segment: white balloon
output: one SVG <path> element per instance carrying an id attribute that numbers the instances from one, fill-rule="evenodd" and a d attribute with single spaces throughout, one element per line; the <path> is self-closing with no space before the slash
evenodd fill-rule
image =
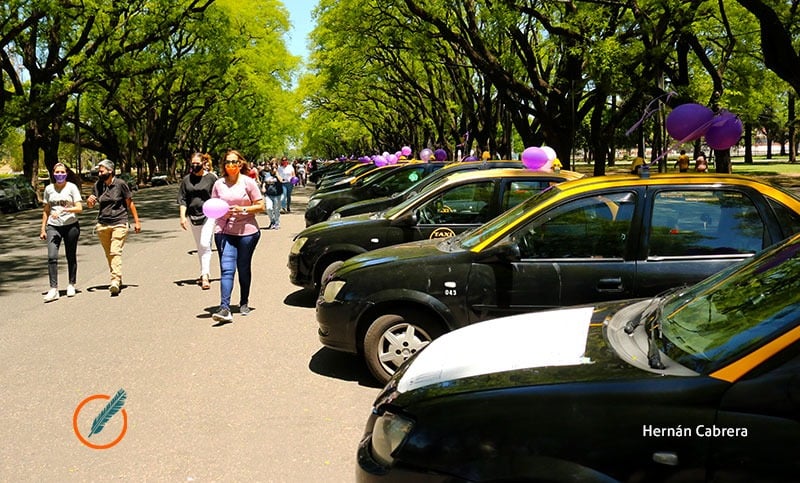
<path id="1" fill-rule="evenodd" d="M 554 149 L 548 146 L 541 146 L 541 149 L 545 151 L 546 152 L 548 161 L 551 161 L 557 157 L 557 155 Z"/>

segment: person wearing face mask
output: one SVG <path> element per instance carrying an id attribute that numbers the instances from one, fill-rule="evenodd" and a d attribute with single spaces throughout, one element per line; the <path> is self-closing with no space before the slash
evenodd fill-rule
<path id="1" fill-rule="evenodd" d="M 252 274 L 251 262 L 260 237 L 260 231 L 255 215 L 264 211 L 264 201 L 257 182 L 241 172 L 241 167 L 246 160 L 238 151 L 231 150 L 226 153 L 224 160 L 224 176 L 215 182 L 212 191 L 212 197 L 224 200 L 229 206 L 229 212 L 216 220 L 215 233 L 215 241 L 220 261 L 220 304 L 218 310 L 211 316 L 215 321 L 224 323 L 233 321 L 230 308 L 230 304 L 235 275 L 237 270 L 240 289 L 239 313 L 244 316 L 249 314 L 251 309 L 248 305 Z"/>
<path id="2" fill-rule="evenodd" d="M 190 173 L 183 178 L 179 190 L 178 202 L 180 215 L 180 225 L 183 230 L 187 230 L 190 225 L 195 240 L 200 266 L 200 275 L 198 282 L 203 290 L 210 289 L 210 264 L 212 251 L 211 246 L 211 240 L 214 228 L 214 220 L 206 217 L 203 212 L 203 205 L 205 201 L 211 198 L 211 192 L 214 184 L 217 179 L 213 173 L 207 172 L 205 166 L 210 164 L 210 155 L 201 153 L 193 153 L 190 160 Z"/>
<path id="3" fill-rule="evenodd" d="M 58 251 L 63 240 L 68 267 L 68 276 L 69 282 L 66 292 L 67 297 L 76 295 L 77 259 L 76 253 L 80 230 L 77 214 L 82 212 L 82 200 L 79 188 L 73 183 L 67 180 L 68 175 L 66 166 L 62 163 L 56 163 L 52 172 L 52 183 L 46 186 L 44 192 L 44 202 L 40 235 L 40 239 L 47 240 L 48 270 L 50 288 L 44 297 L 44 302 L 50 302 L 58 299 L 60 295 L 58 287 Z"/>
<path id="4" fill-rule="evenodd" d="M 133 216 L 135 233 L 141 232 L 141 226 L 136 208 L 132 198 L 132 193 L 126 182 L 114 176 L 114 162 L 104 158 L 98 165 L 98 180 L 94 185 L 92 194 L 87 198 L 87 205 L 90 209 L 99 204 L 99 212 L 95 229 L 105 253 L 111 274 L 111 282 L 109 286 L 109 291 L 112 296 L 118 295 L 122 286 L 122 253 L 129 229 L 129 216 Z"/>

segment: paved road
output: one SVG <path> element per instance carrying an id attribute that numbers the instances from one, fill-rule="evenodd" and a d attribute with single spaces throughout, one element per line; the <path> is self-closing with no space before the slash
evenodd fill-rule
<path id="1" fill-rule="evenodd" d="M 108 295 L 108 268 L 92 227 L 96 210 L 88 210 L 81 217 L 77 297 L 65 298 L 66 262 L 61 258 L 62 299 L 45 305 L 41 298 L 48 287 L 45 242 L 38 240 L 40 210 L 0 216 L 0 440 L 0 481 L 90 481 L 117 479 L 133 481 L 350 481 L 355 472 L 355 449 L 378 388 L 358 359 L 322 348 L 317 338 L 312 295 L 289 284 L 286 262 L 293 235 L 303 228 L 304 188 L 295 192 L 295 212 L 282 216 L 282 230 L 263 232 L 254 260 L 255 274 L 251 299 L 252 313 L 225 326 L 216 326 L 209 315 L 219 302 L 216 251 L 212 265 L 212 291 L 203 291 L 189 281 L 198 275 L 192 235 L 180 230 L 174 201 L 177 187 L 172 185 L 141 190 L 135 196 L 144 231 L 129 236 L 123 258 L 124 287 L 118 298 Z M 127 392 L 124 410 L 111 418 L 102 432 L 87 438 L 93 420 L 108 403 L 100 397 L 86 402 L 77 415 L 78 433 L 92 445 L 108 445 L 126 429 L 122 441 L 107 450 L 91 449 L 81 442 L 73 429 L 73 417 L 80 403 L 94 394 L 112 396 L 121 388 Z M 238 285 L 232 300 L 238 302 Z"/>

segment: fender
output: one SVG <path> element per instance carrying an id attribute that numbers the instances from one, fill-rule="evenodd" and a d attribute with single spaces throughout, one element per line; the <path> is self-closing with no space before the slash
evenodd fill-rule
<path id="1" fill-rule="evenodd" d="M 368 314 L 378 311 L 383 307 L 404 306 L 412 305 L 421 307 L 429 312 L 433 312 L 440 320 L 447 331 L 454 330 L 456 326 L 454 314 L 448 306 L 438 299 L 424 292 L 415 290 L 391 288 L 372 294 L 369 299 L 360 305 L 356 318 L 358 331 L 360 333 L 366 324 L 372 322 L 372 318 Z"/>

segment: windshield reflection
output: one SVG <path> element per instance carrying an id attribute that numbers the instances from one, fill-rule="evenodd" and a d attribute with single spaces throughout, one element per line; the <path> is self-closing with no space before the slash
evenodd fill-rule
<path id="1" fill-rule="evenodd" d="M 456 236 L 456 239 L 461 247 L 465 249 L 471 249 L 505 229 L 507 227 L 522 221 L 525 214 L 533 209 L 536 205 L 544 202 L 552 197 L 556 196 L 560 191 L 556 185 L 552 185 L 505 212 L 481 226 L 475 229 Z"/>
<path id="2" fill-rule="evenodd" d="M 731 267 L 675 296 L 664 304 L 661 325 L 664 341 L 664 349 L 668 356 L 681 364 L 702 374 L 708 374 L 795 327 L 800 315 L 800 237 L 795 237 L 791 242 L 768 250 L 755 259 Z"/>

